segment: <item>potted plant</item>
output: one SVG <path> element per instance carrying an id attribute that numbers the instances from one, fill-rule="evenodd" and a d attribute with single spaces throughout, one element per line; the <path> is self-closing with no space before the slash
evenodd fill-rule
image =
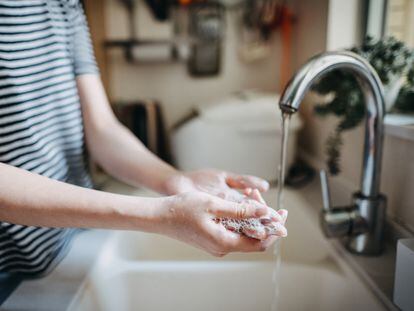
<path id="1" fill-rule="evenodd" d="M 371 37 L 367 37 L 361 46 L 351 48 L 350 51 L 354 52 L 367 59 L 377 72 L 384 86 L 385 107 L 386 112 L 397 111 L 406 113 L 414 112 L 414 51 L 410 50 L 404 43 L 392 37 L 388 37 L 380 40 L 375 40 Z M 328 138 L 326 142 L 327 165 L 331 174 L 335 175 L 340 172 L 340 158 L 343 132 L 354 128 L 359 125 L 364 118 L 365 114 L 365 110 L 364 97 L 354 76 L 348 72 L 341 70 L 334 70 L 326 75 L 312 86 L 312 90 L 322 95 L 330 95 L 327 102 L 317 104 L 314 109 L 316 115 L 321 116 L 333 115 L 339 118 L 339 122 L 333 132 Z"/>

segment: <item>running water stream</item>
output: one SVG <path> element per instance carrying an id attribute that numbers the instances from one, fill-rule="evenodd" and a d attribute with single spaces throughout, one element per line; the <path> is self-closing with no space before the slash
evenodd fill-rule
<path id="1" fill-rule="evenodd" d="M 282 131 L 280 156 L 278 170 L 278 184 L 277 199 L 276 210 L 279 210 L 284 207 L 283 195 L 284 189 L 285 176 L 287 151 L 287 146 L 289 130 L 289 125 L 291 114 L 286 112 L 282 112 Z M 274 295 L 272 301 L 271 307 L 271 311 L 276 311 L 278 303 L 279 297 L 279 282 L 283 281 L 280 279 L 281 269 L 281 241 L 279 240 L 275 243 L 274 250 L 275 264 L 273 270 L 272 282 L 274 285 Z"/>
<path id="2" fill-rule="evenodd" d="M 287 148 L 289 129 L 289 125 L 291 114 L 286 112 L 282 112 L 282 134 L 281 141 L 280 160 L 278 170 L 279 171 L 277 199 L 277 204 L 276 209 L 279 210 L 283 207 L 283 194 L 285 179 L 286 162 L 287 152 Z"/>

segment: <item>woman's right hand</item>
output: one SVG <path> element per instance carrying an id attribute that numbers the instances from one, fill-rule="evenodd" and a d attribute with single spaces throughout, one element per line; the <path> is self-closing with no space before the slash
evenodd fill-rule
<path id="1" fill-rule="evenodd" d="M 283 225 L 285 220 L 280 214 L 276 213 L 272 209 L 261 203 L 253 200 L 246 200 L 240 203 L 231 202 L 202 192 L 189 192 L 165 198 L 162 222 L 158 228 L 161 228 L 160 233 L 182 241 L 202 249 L 216 256 L 223 256 L 230 252 L 250 252 L 265 251 L 275 240 L 274 236 L 260 241 L 228 230 L 221 224 L 216 222 L 215 219 L 220 218 L 226 218 L 243 219 L 260 217 L 268 215 L 281 224 L 279 236 L 286 236 L 287 232 Z"/>

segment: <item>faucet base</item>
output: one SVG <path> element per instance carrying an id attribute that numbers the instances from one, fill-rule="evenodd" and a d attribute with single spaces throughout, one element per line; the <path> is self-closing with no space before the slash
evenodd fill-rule
<path id="1" fill-rule="evenodd" d="M 346 246 L 349 251 L 356 254 L 376 256 L 381 254 L 383 250 L 384 240 L 383 234 L 385 222 L 386 198 L 383 194 L 373 198 L 366 197 L 359 193 L 355 193 L 353 196 L 353 202 L 354 208 L 351 235 L 346 242 Z"/>

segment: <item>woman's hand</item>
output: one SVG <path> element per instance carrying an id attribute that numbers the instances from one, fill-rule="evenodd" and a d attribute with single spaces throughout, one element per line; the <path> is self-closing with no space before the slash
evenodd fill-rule
<path id="1" fill-rule="evenodd" d="M 160 233 L 182 241 L 202 249 L 216 256 L 223 256 L 230 252 L 250 252 L 265 251 L 275 240 L 274 236 L 263 240 L 252 239 L 240 234 L 229 231 L 221 224 L 214 219 L 221 218 L 231 218 L 238 219 L 257 218 L 272 214 L 273 219 L 277 219 L 283 225 L 285 219 L 278 213 L 273 213 L 271 209 L 265 205 L 253 200 L 246 200 L 241 203 L 232 202 L 199 191 L 197 192 L 191 192 L 165 198 L 164 210 L 162 216 L 159 234 Z M 286 229 L 282 226 L 280 236 L 286 236 Z"/>
<path id="2" fill-rule="evenodd" d="M 247 175 L 239 175 L 223 171 L 210 169 L 206 169 L 185 173 L 179 173 L 172 176 L 166 181 L 166 192 L 170 194 L 177 194 L 195 191 L 200 191 L 231 201 L 238 202 L 242 201 L 247 197 L 236 190 L 241 190 L 245 191 L 251 188 L 264 192 L 268 190 L 269 186 L 268 182 L 258 177 Z"/>

